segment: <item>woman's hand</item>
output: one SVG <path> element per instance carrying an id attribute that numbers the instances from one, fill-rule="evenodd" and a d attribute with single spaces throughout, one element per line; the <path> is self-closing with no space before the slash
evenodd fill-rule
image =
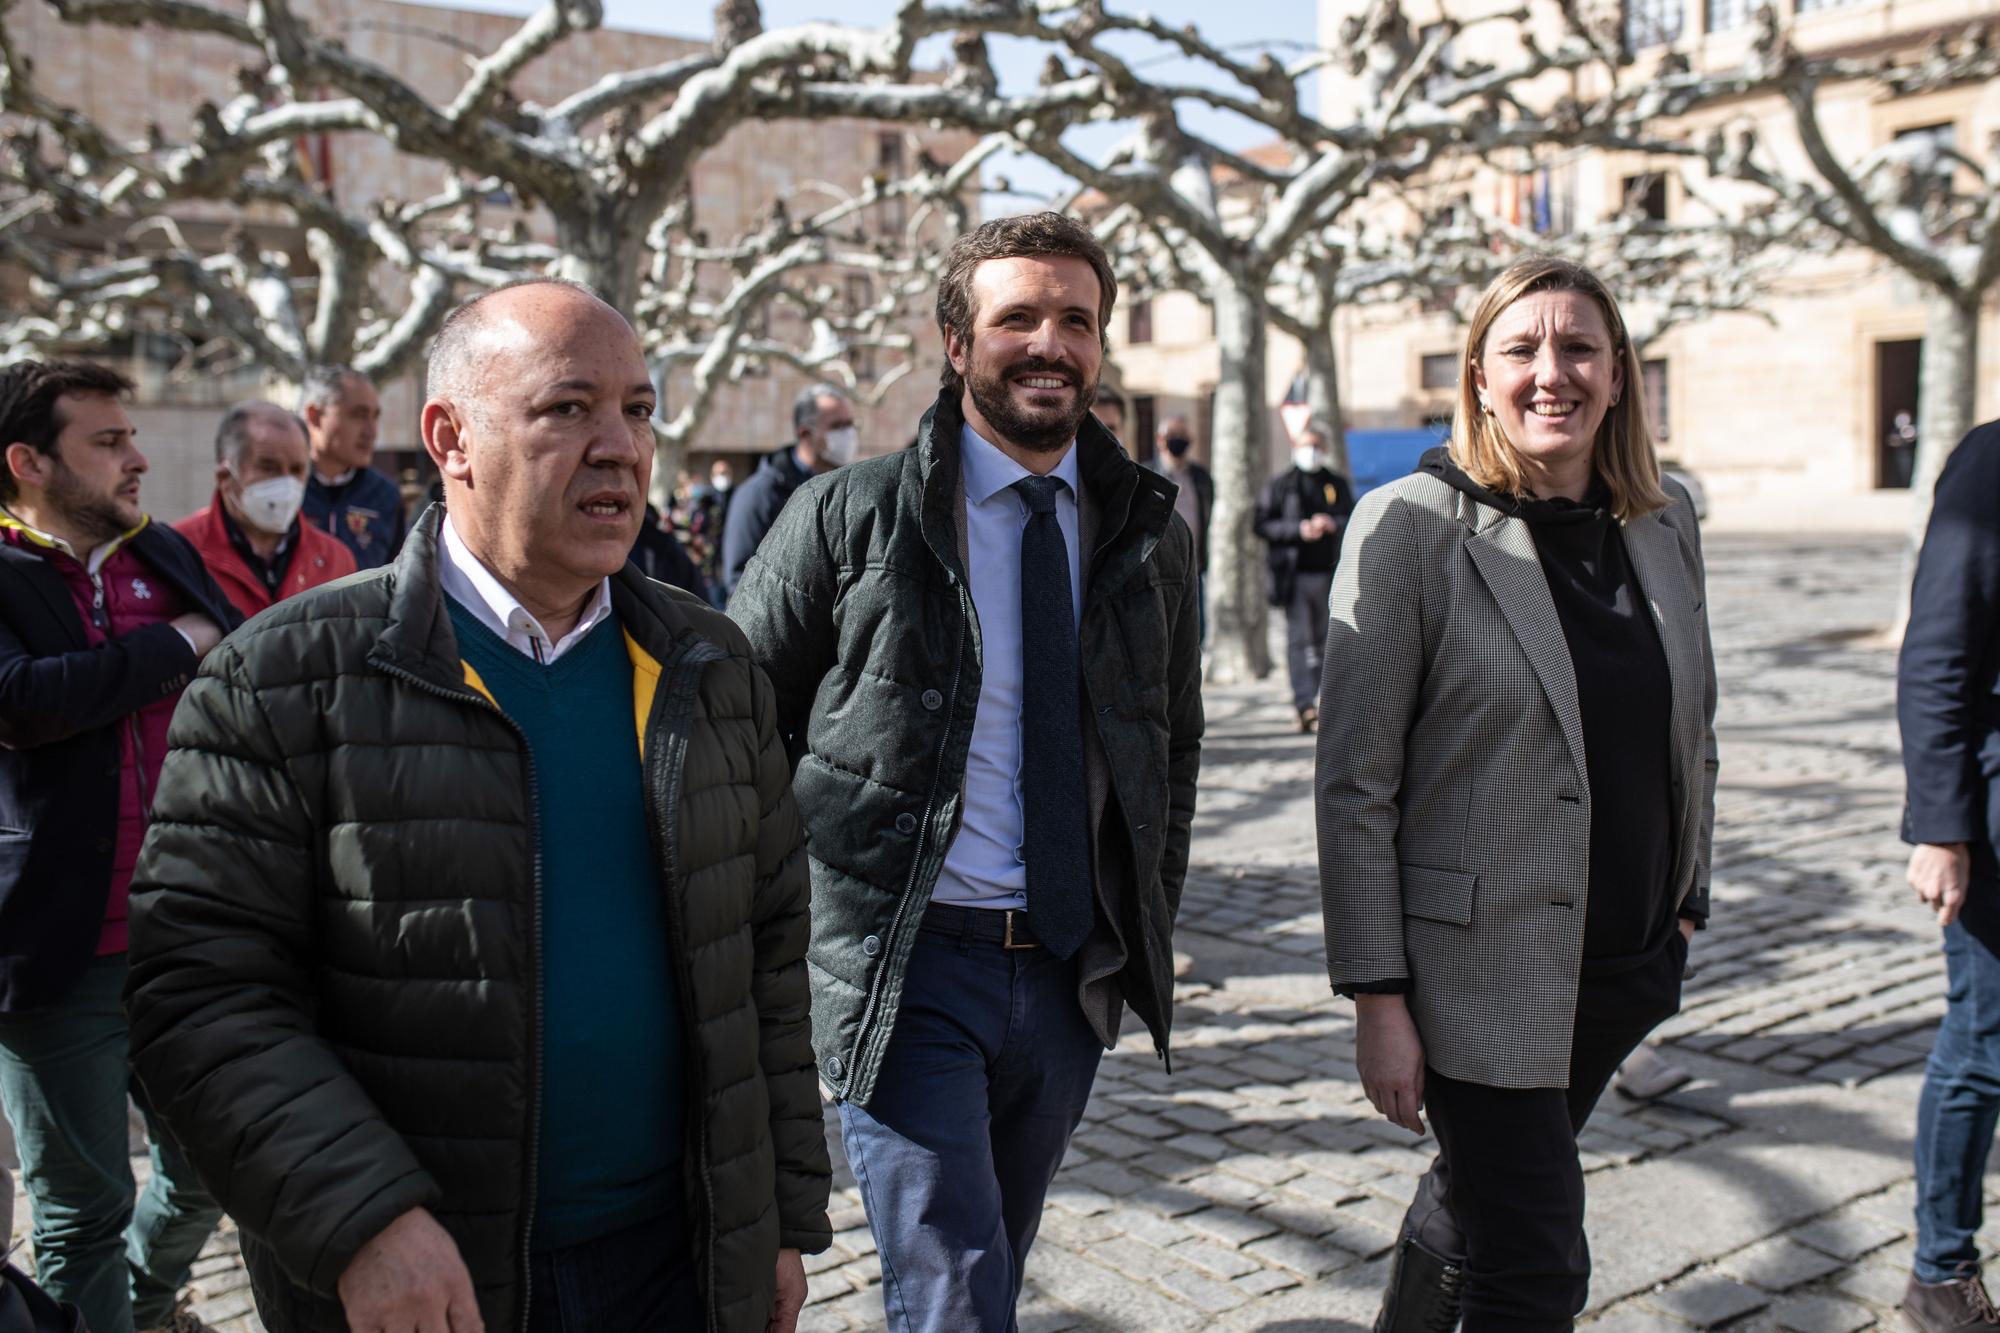
<path id="1" fill-rule="evenodd" d="M 1427 1132 L 1420 1114 L 1423 1103 L 1424 1057 L 1422 1042 L 1403 994 L 1362 994 L 1357 996 L 1357 1064 L 1364 1089 L 1371 1103 L 1386 1119 L 1420 1136 Z"/>

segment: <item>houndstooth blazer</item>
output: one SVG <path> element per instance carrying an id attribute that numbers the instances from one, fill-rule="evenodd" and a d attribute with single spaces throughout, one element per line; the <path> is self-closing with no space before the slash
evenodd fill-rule
<path id="1" fill-rule="evenodd" d="M 1450 1077 L 1501 1087 L 1566 1087 L 1584 927 L 1592 807 L 1575 681 L 1564 635 L 1528 525 L 1421 472 L 1370 493 L 1352 516 L 1332 590 L 1317 747 L 1317 835 L 1329 974 L 1336 986 L 1409 978 L 1409 1002 L 1431 1067 Z M 1655 618 L 1673 684 L 1669 754 L 1678 841 L 1671 883 L 1677 900 L 1706 912 L 1717 756 L 1713 728 L 1716 688 L 1698 530 L 1686 494 L 1668 480 L 1672 505 L 1622 526 L 1630 564 Z"/>

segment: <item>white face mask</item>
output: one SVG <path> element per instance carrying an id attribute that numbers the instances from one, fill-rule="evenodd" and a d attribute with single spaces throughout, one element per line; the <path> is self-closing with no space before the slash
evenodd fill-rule
<path id="1" fill-rule="evenodd" d="M 286 533 L 299 512 L 306 492 L 305 482 L 294 477 L 282 476 L 242 485 L 238 505 L 246 522 L 265 534 L 279 535 Z"/>
<path id="2" fill-rule="evenodd" d="M 733 483 L 732 476 L 725 474 L 714 476 L 711 480 L 711 485 L 713 490 L 719 493 L 725 493 L 730 490 Z"/>
<path id="3" fill-rule="evenodd" d="M 1311 447 L 1300 447 L 1293 450 L 1292 455 L 1294 466 L 1304 472 L 1314 472 L 1326 467 L 1326 457 L 1322 450 Z"/>
<path id="4" fill-rule="evenodd" d="M 842 466 L 852 461 L 858 447 L 858 430 L 851 425 L 826 431 L 821 454 L 836 466 Z"/>

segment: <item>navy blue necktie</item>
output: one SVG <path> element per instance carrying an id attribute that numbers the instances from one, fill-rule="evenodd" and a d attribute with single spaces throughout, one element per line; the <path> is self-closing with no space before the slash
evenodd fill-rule
<path id="1" fill-rule="evenodd" d="M 1080 657 L 1066 543 L 1056 515 L 1057 494 L 1066 484 L 1055 477 L 1026 477 L 1014 484 L 1029 512 L 1021 547 L 1022 736 L 1021 783 L 1029 922 L 1040 942 L 1059 958 L 1071 958 L 1089 934 L 1095 918 L 1082 735 Z"/>

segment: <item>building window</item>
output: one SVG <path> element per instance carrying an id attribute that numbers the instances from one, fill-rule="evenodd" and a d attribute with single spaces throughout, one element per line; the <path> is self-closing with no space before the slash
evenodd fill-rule
<path id="1" fill-rule="evenodd" d="M 1671 422 L 1669 406 L 1669 363 L 1663 359 L 1653 359 L 1641 363 L 1643 404 L 1652 435 L 1657 443 L 1664 443 L 1671 439 Z"/>
<path id="2" fill-rule="evenodd" d="M 1425 390 L 1449 390 L 1457 387 L 1459 374 L 1459 355 L 1455 351 L 1422 355 L 1420 362 L 1420 387 Z"/>
<path id="3" fill-rule="evenodd" d="M 901 131 L 883 131 L 878 134 L 877 151 L 878 155 L 877 170 L 885 187 L 891 187 L 903 180 L 906 174 L 905 161 L 905 139 Z M 884 235 L 893 239 L 900 237 L 907 223 L 907 199 L 901 195 L 892 195 L 882 201 L 882 224 Z"/>
<path id="4" fill-rule="evenodd" d="M 851 317 L 857 325 L 856 332 L 861 332 L 859 325 L 874 302 L 872 277 L 865 273 L 849 273 L 845 280 L 846 303 Z M 877 372 L 876 347 L 872 344 L 852 345 L 847 358 L 851 369 L 858 378 L 868 380 L 875 378 Z"/>
<path id="5" fill-rule="evenodd" d="M 1847 7 L 1858 2 L 1858 0 L 1796 0 L 1795 11 L 1800 14 Z"/>
<path id="6" fill-rule="evenodd" d="M 1731 30 L 1749 25 L 1759 0 L 1705 0 L 1705 28 L 1710 33 Z"/>
<path id="7" fill-rule="evenodd" d="M 1647 47 L 1671 43 L 1680 37 L 1683 29 L 1685 0 L 1625 0 L 1623 31 L 1625 45 L 1628 51 L 1636 51 Z"/>
<path id="8" fill-rule="evenodd" d="M 1660 173 L 1643 173 L 1623 178 L 1621 182 L 1621 212 L 1629 212 L 1636 208 L 1639 216 L 1645 220 L 1665 222 L 1668 214 L 1666 177 Z"/>
<path id="9" fill-rule="evenodd" d="M 1956 148 L 1956 126 L 1952 121 L 1909 127 L 1896 132 L 1893 136 L 1894 143 L 1916 147 L 1926 145 L 1939 152 L 1947 152 Z M 1931 176 L 1934 188 L 1948 188 L 1954 171 L 1954 164 L 1946 159 L 1933 159 Z"/>
<path id="10" fill-rule="evenodd" d="M 1135 459 L 1142 462 L 1150 460 L 1154 455 L 1157 430 L 1157 398 L 1150 395 L 1132 397 L 1132 416 L 1129 432 L 1124 442 Z"/>
<path id="11" fill-rule="evenodd" d="M 1142 298 L 1131 303 L 1128 310 L 1127 342 L 1131 344 L 1144 344 L 1153 342 L 1153 322 L 1150 298 Z"/>

